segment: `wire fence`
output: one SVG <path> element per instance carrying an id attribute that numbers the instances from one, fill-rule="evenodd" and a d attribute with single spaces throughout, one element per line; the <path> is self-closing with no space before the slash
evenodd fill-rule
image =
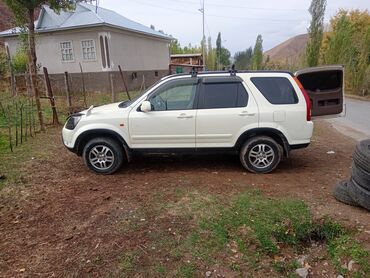
<path id="1" fill-rule="evenodd" d="M 40 95 L 41 111 L 46 127 L 62 125 L 70 114 L 83 110 L 92 105 L 99 105 L 113 102 L 126 100 L 139 94 L 146 86 L 144 76 L 139 90 L 133 90 L 129 92 L 123 73 L 119 74 L 109 74 L 110 88 L 110 92 L 105 92 L 89 90 L 86 85 L 86 77 L 83 73 L 71 76 L 68 72 L 64 73 L 62 83 L 60 77 L 55 78 L 48 75 L 47 68 L 43 68 L 43 75 L 38 75 L 37 86 Z M 35 97 L 32 92 L 28 75 L 19 75 L 13 80 L 16 80 L 16 91 L 12 93 L 12 79 L 2 80 L 0 88 L 5 88 L 0 94 L 0 154 L 4 151 L 8 150 L 12 151 L 18 146 L 36 137 L 41 128 L 38 118 L 38 114 Z M 119 89 L 118 83 L 122 83 Z"/>

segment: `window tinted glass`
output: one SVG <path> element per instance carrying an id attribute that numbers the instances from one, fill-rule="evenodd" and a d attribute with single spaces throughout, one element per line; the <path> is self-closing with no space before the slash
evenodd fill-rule
<path id="1" fill-rule="evenodd" d="M 241 83 L 205 83 L 203 88 L 203 102 L 200 108 L 208 109 L 221 108 L 226 108 L 243 107 L 247 106 L 248 100 L 248 95 Z"/>
<path id="2" fill-rule="evenodd" d="M 294 89 L 290 82 L 287 78 L 281 77 L 254 77 L 250 79 L 256 87 L 271 104 L 293 104 L 298 103 L 298 98 Z"/>
<path id="3" fill-rule="evenodd" d="M 152 105 L 152 111 L 178 110 L 184 110 L 193 109 L 194 102 L 195 98 L 197 85 L 195 84 L 187 83 L 185 84 L 177 83 L 167 86 L 166 86 L 158 91 L 152 96 L 149 99 Z"/>

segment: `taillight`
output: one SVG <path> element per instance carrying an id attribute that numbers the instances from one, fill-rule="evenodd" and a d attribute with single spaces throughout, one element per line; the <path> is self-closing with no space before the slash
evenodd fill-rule
<path id="1" fill-rule="evenodd" d="M 305 99 L 306 103 L 306 117 L 307 121 L 311 121 L 311 102 L 308 94 L 301 83 L 296 76 L 295 78 L 294 76 L 294 80 L 295 80 L 303 95 Z"/>

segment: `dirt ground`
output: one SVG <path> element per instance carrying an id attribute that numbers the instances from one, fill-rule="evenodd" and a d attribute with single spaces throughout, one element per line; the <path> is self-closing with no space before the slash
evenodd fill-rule
<path id="1" fill-rule="evenodd" d="M 0 190 L 0 277 L 46 277 L 115 276 L 115 269 L 122 252 L 138 246 L 144 250 L 150 244 L 152 231 L 178 230 L 179 235 L 187 228 L 182 219 L 168 215 L 159 217 L 152 208 L 151 203 L 168 203 L 178 201 L 179 192 L 193 191 L 220 196 L 229 196 L 248 189 L 260 189 L 267 196 L 277 198 L 289 196 L 303 200 L 310 206 L 315 217 L 328 215 L 346 226 L 359 231 L 358 237 L 368 249 L 370 245 L 370 214 L 366 210 L 347 206 L 336 201 L 332 196 L 332 188 L 336 182 L 350 175 L 351 157 L 356 142 L 335 131 L 328 123 L 319 120 L 315 127 L 316 131 L 311 145 L 306 149 L 294 151 L 289 159 L 283 162 L 274 173 L 263 175 L 257 175 L 245 172 L 236 156 L 215 155 L 211 156 L 147 157 L 141 160 L 137 159 L 114 175 L 110 176 L 98 176 L 88 171 L 83 164 L 82 159 L 67 151 L 61 143 L 60 134 L 56 132 L 48 143 L 52 151 L 50 156 L 29 158 L 22 166 L 22 177 L 23 185 L 10 185 Z M 126 231 L 123 225 L 133 212 L 140 220 L 138 229 Z M 151 263 L 143 260 L 142 265 Z M 328 155 L 329 150 L 336 152 Z"/>

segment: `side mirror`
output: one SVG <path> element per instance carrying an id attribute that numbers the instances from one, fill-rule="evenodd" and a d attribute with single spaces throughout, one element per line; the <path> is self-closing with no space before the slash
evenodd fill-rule
<path id="1" fill-rule="evenodd" d="M 142 112 L 147 112 L 151 111 L 151 103 L 149 101 L 145 101 L 141 104 L 140 109 Z"/>

